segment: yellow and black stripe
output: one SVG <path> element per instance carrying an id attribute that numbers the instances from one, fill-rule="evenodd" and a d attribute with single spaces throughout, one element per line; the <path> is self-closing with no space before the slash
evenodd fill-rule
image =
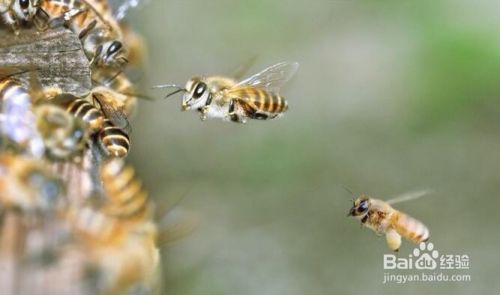
<path id="1" fill-rule="evenodd" d="M 126 156 L 130 148 L 130 142 L 128 134 L 124 130 L 113 125 L 113 124 L 110 120 L 106 118 L 103 123 L 103 125 L 98 135 L 98 139 L 104 151 L 110 156 L 117 157 L 121 158 Z"/>
<path id="2" fill-rule="evenodd" d="M 32 99 L 30 95 L 28 90 L 18 81 L 14 79 L 8 79 L 0 80 L 0 101 L 12 99 L 17 99 L 15 100 L 22 101 L 31 102 Z"/>
<path id="3" fill-rule="evenodd" d="M 147 192 L 145 190 L 141 181 L 136 177 L 134 169 L 130 166 L 126 165 L 122 160 L 115 159 L 105 163 L 101 168 L 101 178 L 103 185 L 104 191 L 109 201 L 104 206 L 103 211 L 106 215 L 121 219 L 121 220 L 134 221 L 147 219 L 150 215 L 151 208 Z"/>
<path id="4" fill-rule="evenodd" d="M 265 115 L 269 118 L 274 118 L 275 116 L 284 112 L 288 109 L 288 105 L 285 99 L 279 95 L 260 88 L 250 87 L 246 87 L 233 90 L 228 93 L 232 98 L 234 97 L 239 103 L 243 105 L 243 108 L 247 113 L 250 118 L 265 118 L 261 115 Z"/>
<path id="5" fill-rule="evenodd" d="M 104 121 L 105 117 L 103 112 L 85 99 L 74 96 L 70 94 L 61 94 L 50 101 L 66 109 L 67 112 L 80 119 L 86 123 L 91 134 L 99 131 L 103 126 Z"/>

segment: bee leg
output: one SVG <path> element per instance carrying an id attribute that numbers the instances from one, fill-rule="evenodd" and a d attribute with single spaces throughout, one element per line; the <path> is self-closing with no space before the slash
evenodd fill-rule
<path id="1" fill-rule="evenodd" d="M 207 115 L 209 108 L 209 106 L 204 106 L 198 109 L 201 115 L 200 114 L 200 118 L 203 122 L 204 121 L 207 119 Z"/>
<path id="2" fill-rule="evenodd" d="M 386 235 L 386 240 L 388 245 L 390 249 L 396 252 L 398 252 L 401 245 L 401 235 L 391 228 L 392 229 L 387 230 Z"/>
<path id="3" fill-rule="evenodd" d="M 85 11 L 86 10 L 78 9 L 71 9 L 60 16 L 55 18 L 51 19 L 48 23 L 49 28 L 55 28 L 66 25 L 66 24 L 81 13 Z"/>
<path id="4" fill-rule="evenodd" d="M 255 119 L 260 120 L 266 120 L 270 117 L 266 114 L 262 113 L 255 113 L 254 116 Z"/>
<path id="5" fill-rule="evenodd" d="M 14 15 L 10 8 L 8 8 L 4 11 L 1 11 L 0 13 L 2 18 L 6 24 L 10 25 L 10 26 L 12 30 L 16 36 L 19 35 L 20 30 L 20 26 L 18 21 L 16 17 Z"/>
<path id="6" fill-rule="evenodd" d="M 228 113 L 227 115 L 230 121 L 235 122 L 240 122 L 240 119 L 238 115 L 236 114 L 235 109 L 235 102 L 234 100 L 230 100 L 229 106 Z"/>
<path id="7" fill-rule="evenodd" d="M 33 19 L 33 22 L 38 31 L 45 31 L 48 27 L 50 18 L 46 11 L 39 7 L 37 10 Z"/>

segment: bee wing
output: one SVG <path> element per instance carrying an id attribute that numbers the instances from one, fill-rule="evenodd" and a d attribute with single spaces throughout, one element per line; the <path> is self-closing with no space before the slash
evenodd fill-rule
<path id="1" fill-rule="evenodd" d="M 129 135 L 131 134 L 132 130 L 131 126 L 125 113 L 122 108 L 115 108 L 108 104 L 104 104 L 101 108 L 107 118 L 112 122 L 114 126 L 121 128 L 123 131 Z"/>
<path id="2" fill-rule="evenodd" d="M 232 77 L 237 80 L 241 80 L 243 77 L 248 71 L 253 64 L 254 64 L 257 57 L 255 54 L 254 56 L 252 56 L 247 60 L 246 60 L 242 63 L 241 63 L 235 68 L 230 72 L 230 77 Z"/>
<path id="3" fill-rule="evenodd" d="M 150 0 L 109 0 L 109 4 L 111 5 L 115 19 L 118 21 L 122 21 L 127 15 L 130 9 L 145 5 Z"/>
<path id="4" fill-rule="evenodd" d="M 94 93 L 93 98 L 97 103 L 107 119 L 111 121 L 115 127 L 121 128 L 124 132 L 130 135 L 132 131 L 131 125 L 128 120 L 127 116 L 122 108 L 115 107 L 108 103 L 101 101 Z"/>
<path id="5" fill-rule="evenodd" d="M 170 210 L 168 213 L 161 217 L 158 223 L 159 231 L 158 244 L 162 247 L 166 246 L 187 236 L 191 234 L 199 227 L 200 223 L 200 217 L 196 214 L 192 212 L 179 208 L 175 208 L 174 210 Z"/>
<path id="6" fill-rule="evenodd" d="M 0 80 L 2 80 L 6 78 L 8 78 L 15 75 L 24 73 L 30 70 L 23 69 L 22 67 L 1 67 L 0 70 Z"/>
<path id="7" fill-rule="evenodd" d="M 430 194 L 434 192 L 434 190 L 429 189 L 425 189 L 423 190 L 408 192 L 398 196 L 387 201 L 387 203 L 392 204 L 394 204 L 408 201 L 417 199 L 426 195 Z"/>
<path id="8" fill-rule="evenodd" d="M 295 74 L 299 66 L 298 62 L 282 62 L 277 64 L 276 64 L 269 67 L 256 74 L 249 77 L 236 84 L 235 87 L 250 86 L 262 88 L 278 94 L 280 88 Z"/>

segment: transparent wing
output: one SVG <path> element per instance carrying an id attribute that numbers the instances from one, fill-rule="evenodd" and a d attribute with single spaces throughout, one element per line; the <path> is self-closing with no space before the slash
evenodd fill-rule
<path id="1" fill-rule="evenodd" d="M 114 126 L 119 128 L 129 135 L 132 133 L 132 129 L 127 116 L 122 108 L 115 107 L 108 103 L 102 100 L 98 95 L 94 93 L 92 98 L 98 103 L 101 110 L 104 114 L 106 118 L 110 120 Z"/>
<path id="2" fill-rule="evenodd" d="M 430 194 L 434 192 L 434 190 L 429 189 L 426 189 L 422 190 L 405 193 L 389 200 L 388 199 L 387 203 L 392 204 L 394 204 L 408 201 L 417 199 L 426 195 Z"/>
<path id="3" fill-rule="evenodd" d="M 126 17 L 129 10 L 137 7 L 145 5 L 150 0 L 109 0 L 109 4 L 111 5 L 113 13 L 117 21 L 121 21 Z"/>
<path id="4" fill-rule="evenodd" d="M 282 86 L 295 74 L 299 66 L 298 62 L 283 62 L 273 65 L 250 77 L 239 82 L 235 87 L 244 86 L 251 86 L 263 88 L 272 92 L 277 93 Z"/>

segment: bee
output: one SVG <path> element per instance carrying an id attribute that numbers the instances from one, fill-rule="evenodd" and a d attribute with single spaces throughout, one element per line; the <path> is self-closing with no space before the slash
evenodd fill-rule
<path id="1" fill-rule="evenodd" d="M 127 63 L 127 54 L 122 39 L 121 29 L 112 16 L 103 11 L 104 7 L 100 1 L 86 0 L 47 0 L 40 3 L 39 9 L 42 10 L 49 20 L 49 27 L 55 27 L 67 23 L 68 27 L 81 39 L 84 50 L 92 65 L 99 67 L 121 67 Z"/>
<path id="2" fill-rule="evenodd" d="M 51 103 L 62 107 L 69 113 L 85 122 L 89 131 L 91 135 L 101 130 L 105 119 L 104 113 L 93 104 L 84 98 L 80 98 L 71 94 L 64 93 L 56 96 L 50 100 Z"/>
<path id="3" fill-rule="evenodd" d="M 115 6 L 112 13 L 119 24 L 122 34 L 124 43 L 127 44 L 129 64 L 133 66 L 138 66 L 141 64 L 143 64 L 146 57 L 146 53 L 147 49 L 145 45 L 144 39 L 131 28 L 128 24 L 125 19 L 129 11 L 133 8 L 135 8 L 143 4 L 148 1 L 132 0 L 126 0 L 122 1 L 110 1 L 110 4 Z"/>
<path id="4" fill-rule="evenodd" d="M 124 157 L 128 154 L 130 147 L 130 141 L 129 134 L 131 131 L 130 125 L 126 116 L 121 109 L 121 108 L 115 105 L 116 101 L 115 93 L 101 89 L 101 91 L 93 91 L 91 94 L 93 100 L 97 102 L 104 114 L 106 118 L 98 135 L 100 145 L 107 155 L 120 158 Z"/>
<path id="5" fill-rule="evenodd" d="M 103 210 L 107 215 L 122 219 L 132 220 L 141 219 L 139 220 L 149 219 L 152 214 L 151 210 L 152 208 L 147 193 L 144 188 L 142 182 L 136 177 L 134 169 L 131 166 L 125 165 L 124 160 L 114 159 L 105 163 L 101 166 L 100 173 L 104 191 L 109 200 L 109 206 L 104 206 Z"/>
<path id="6" fill-rule="evenodd" d="M 51 103 L 62 107 L 70 114 L 86 123 L 86 127 L 91 135 L 95 134 L 99 145 L 106 155 L 116 157 L 126 157 L 130 148 L 130 141 L 128 132 L 116 124 L 128 125 L 128 121 L 124 124 L 119 119 L 127 120 L 114 112 L 116 111 L 103 102 L 104 98 L 101 97 L 102 93 L 93 93 L 89 94 L 89 98 L 80 98 L 70 94 L 65 93 L 57 96 L 50 100 Z"/>
<path id="7" fill-rule="evenodd" d="M 143 37 L 132 29 L 128 23 L 121 21 L 123 22 L 118 22 L 123 35 L 123 43 L 127 44 L 128 57 L 128 65 L 137 67 L 143 64 L 147 61 L 147 48 L 146 43 Z"/>
<path id="8" fill-rule="evenodd" d="M 68 210 L 66 218 L 74 229 L 77 239 L 81 241 L 84 246 L 95 274 L 101 277 L 98 281 L 103 294 L 121 294 L 131 287 L 140 284 L 150 287 L 159 269 L 159 251 L 157 247 L 157 228 L 152 219 L 152 206 L 142 184 L 135 175 L 134 169 L 126 165 L 122 160 L 116 159 L 102 163 L 100 171 L 103 188 L 102 196 L 97 196 L 98 200 L 87 204 L 82 207 L 75 206 Z"/>
<path id="9" fill-rule="evenodd" d="M 264 120 L 276 118 L 282 115 L 288 108 L 288 103 L 279 93 L 280 88 L 294 75 L 298 68 L 299 64 L 295 62 L 281 62 L 265 69 L 260 72 L 241 81 L 230 78 L 218 76 L 198 77 L 194 77 L 189 80 L 184 88 L 174 85 L 160 85 L 155 88 L 176 88 L 175 91 L 167 95 L 167 97 L 180 92 L 184 92 L 181 108 L 182 111 L 193 110 L 199 112 L 202 120 L 209 118 L 217 118 L 226 121 L 245 123 L 247 118 L 252 119 Z"/>
<path id="10" fill-rule="evenodd" d="M 44 146 L 43 141 L 36 128 L 35 124 L 36 118 L 32 110 L 32 98 L 27 88 L 18 80 L 10 78 L 5 78 L 0 80 L 0 103 L 1 107 L 0 120 L 0 131 L 4 140 L 14 143 L 17 149 L 24 151 L 25 149 L 31 154 L 38 157 L 44 154 Z"/>
<path id="11" fill-rule="evenodd" d="M 50 104 L 41 104 L 34 107 L 34 113 L 36 117 L 36 126 L 39 133 L 43 140 L 45 148 L 46 154 L 51 160 L 66 160 L 81 155 L 88 139 L 88 133 L 84 122 L 78 118 L 74 117 L 61 107 Z"/>
<path id="12" fill-rule="evenodd" d="M 45 163 L 39 160 L 24 156 L 5 153 L 0 155 L 0 201 L 1 207 L 8 208 L 16 208 L 27 212 L 42 211 L 54 209 L 60 202 L 64 193 L 64 188 L 61 180 L 52 173 Z"/>
<path id="13" fill-rule="evenodd" d="M 100 68 L 92 71 L 92 80 L 99 86 L 95 86 L 92 90 L 92 93 L 97 94 L 105 104 L 116 110 L 120 110 L 128 117 L 132 116 L 137 112 L 138 98 L 133 84 L 123 71 L 118 71 L 107 68 Z"/>
<path id="14" fill-rule="evenodd" d="M 18 35 L 21 23 L 26 21 L 26 23 L 31 22 L 37 13 L 38 9 L 37 7 L 39 0 L 0 0 L 0 15 L 4 22 L 6 24 L 10 26 L 16 35 Z"/>
<path id="15" fill-rule="evenodd" d="M 379 235 L 385 234 L 387 243 L 390 249 L 394 251 L 398 251 L 401 245 L 401 237 L 418 244 L 418 243 L 425 242 L 429 239 L 429 230 L 423 223 L 406 214 L 399 211 L 391 206 L 396 203 L 420 197 L 428 193 L 428 191 L 422 191 L 420 192 L 410 193 L 398 198 L 387 201 L 380 200 L 371 198 L 365 195 L 362 195 L 353 201 L 353 205 L 347 216 L 352 216 L 361 221 L 362 225 L 366 226 Z"/>

